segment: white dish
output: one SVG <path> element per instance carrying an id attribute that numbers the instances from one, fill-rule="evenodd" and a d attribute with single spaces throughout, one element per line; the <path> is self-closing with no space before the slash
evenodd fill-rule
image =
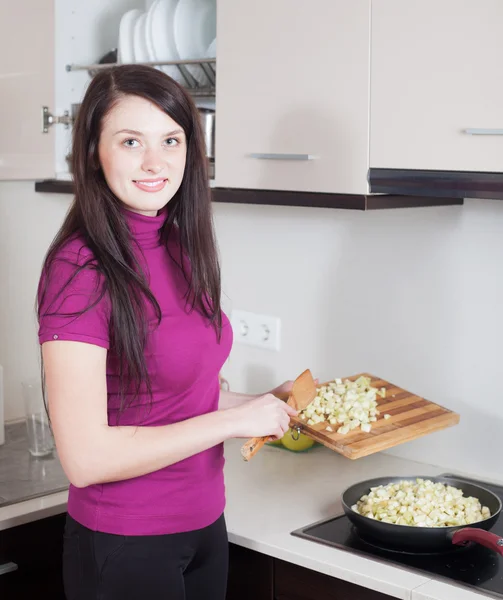
<path id="1" fill-rule="evenodd" d="M 181 59 L 196 59 L 205 57 L 209 46 L 216 37 L 216 0 L 179 0 L 178 6 L 175 13 L 174 26 L 174 33 L 177 49 Z M 208 81 L 203 69 L 197 65 L 188 65 L 187 69 L 200 85 L 206 85 Z"/>
<path id="2" fill-rule="evenodd" d="M 118 62 L 123 64 L 128 63 L 134 63 L 134 30 L 135 24 L 138 18 L 143 12 L 138 9 L 132 9 L 124 14 L 121 19 L 119 29 L 118 54 Z"/>
<path id="3" fill-rule="evenodd" d="M 140 63 L 149 62 L 149 54 L 146 41 L 146 35 L 145 27 L 147 14 L 143 12 L 138 18 L 135 23 L 134 32 L 134 57 L 136 63 Z"/>
<path id="4" fill-rule="evenodd" d="M 177 49 L 173 32 L 173 22 L 179 0 L 157 0 L 151 8 L 152 17 L 148 20 L 155 58 L 156 61 L 171 61 L 180 59 Z M 172 65 L 160 66 L 163 71 L 175 80 L 181 83 L 185 80 L 177 67 Z"/>
<path id="5" fill-rule="evenodd" d="M 155 6 L 159 0 L 154 0 L 149 3 L 149 8 L 146 14 L 145 29 L 145 41 L 148 49 L 149 61 L 156 61 L 154 47 L 152 36 L 152 17 L 154 13 Z M 160 66 L 155 68 L 160 69 Z"/>

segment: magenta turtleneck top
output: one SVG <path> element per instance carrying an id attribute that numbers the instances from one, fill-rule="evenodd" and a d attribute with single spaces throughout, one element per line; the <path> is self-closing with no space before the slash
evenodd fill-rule
<path id="1" fill-rule="evenodd" d="M 125 210 L 132 237 L 142 252 L 136 252 L 147 275 L 151 289 L 161 308 L 162 320 L 158 327 L 151 303 L 145 303 L 151 331 L 145 352 L 152 388 L 151 409 L 147 410 L 150 400 L 145 392 L 140 399 L 141 408 L 136 404 L 121 415 L 120 425 L 163 426 L 217 410 L 219 397 L 219 372 L 229 354 L 232 343 L 232 329 L 224 314 L 222 336 L 219 343 L 215 330 L 199 312 L 188 310 L 184 296 L 188 287 L 180 270 L 159 241 L 159 230 L 165 220 L 165 212 L 152 218 Z M 153 473 L 123 481 L 92 485 L 85 488 L 69 487 L 68 513 L 76 520 L 91 530 L 124 535 L 154 535 L 189 531 L 202 528 L 214 522 L 224 511 L 223 444 L 218 445 Z M 59 297 L 63 286 L 78 265 L 84 264 L 92 254 L 81 241 L 74 239 L 61 250 L 49 276 L 48 287 L 40 313 L 39 341 L 64 340 L 94 344 L 108 349 L 107 362 L 108 418 L 109 426 L 115 426 L 119 403 L 116 361 L 109 337 L 110 304 L 106 295 L 95 307 L 76 318 L 73 314 L 87 307 L 96 298 L 103 283 L 96 271 L 91 268 L 83 269 Z M 178 241 L 169 241 L 173 256 L 179 257 Z"/>

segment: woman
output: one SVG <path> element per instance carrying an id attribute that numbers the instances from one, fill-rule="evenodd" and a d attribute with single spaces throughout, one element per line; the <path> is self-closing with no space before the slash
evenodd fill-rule
<path id="1" fill-rule="evenodd" d="M 165 74 L 149 67 L 130 65 L 104 70 L 91 81 L 75 123 L 72 154 L 76 198 L 47 255 L 40 280 L 38 315 L 49 412 L 61 463 L 71 483 L 64 543 L 64 585 L 68 599 L 224 600 L 227 574 L 227 538 L 224 517 L 223 442 L 231 437 L 283 436 L 295 411 L 269 393 L 258 397 L 219 391 L 219 372 L 231 349 L 232 329 L 220 306 L 221 282 L 213 231 L 204 143 L 197 110 L 189 95 Z"/>

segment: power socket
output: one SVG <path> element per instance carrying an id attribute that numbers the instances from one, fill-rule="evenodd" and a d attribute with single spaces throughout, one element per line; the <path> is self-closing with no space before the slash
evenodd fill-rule
<path id="1" fill-rule="evenodd" d="M 280 328 L 281 322 L 278 317 L 257 314 L 240 310 L 233 310 L 231 316 L 231 322 L 235 342 L 271 350 L 276 351 L 280 351 Z"/>

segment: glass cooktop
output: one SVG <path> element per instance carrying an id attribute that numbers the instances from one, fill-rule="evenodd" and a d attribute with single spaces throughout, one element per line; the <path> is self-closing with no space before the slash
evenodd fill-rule
<path id="1" fill-rule="evenodd" d="M 368 543 L 360 537 L 347 517 L 343 514 L 313 524 L 294 531 L 292 535 L 330 546 L 365 557 L 408 568 L 430 576 L 434 579 L 442 580 L 476 590 L 496 598 L 503 598 L 503 556 L 483 546 L 474 544 L 467 547 L 453 547 L 452 551 L 433 554 L 419 554 L 389 550 Z M 478 481 L 462 478 L 463 480 L 472 482 L 490 490 L 503 500 L 503 486 L 497 486 Z M 503 518 L 501 514 L 491 531 L 503 538 Z M 444 474 L 445 478 L 454 475 Z"/>

